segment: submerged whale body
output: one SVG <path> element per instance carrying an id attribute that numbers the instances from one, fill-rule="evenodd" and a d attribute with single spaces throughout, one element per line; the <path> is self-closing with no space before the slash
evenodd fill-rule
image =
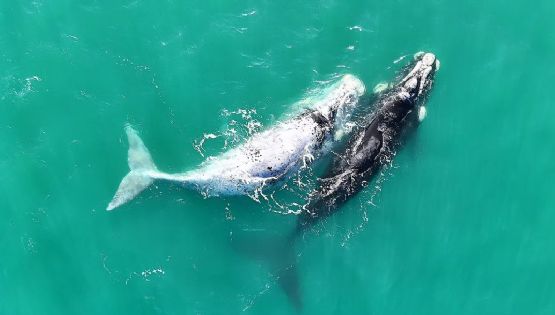
<path id="1" fill-rule="evenodd" d="M 278 281 L 290 300 L 298 308 L 302 307 L 295 258 L 294 245 L 298 237 L 315 224 L 339 210 L 340 206 L 357 193 L 377 174 L 382 167 L 390 163 L 406 131 L 423 119 L 425 111 L 424 102 L 432 86 L 434 75 L 440 64 L 432 53 L 415 55 L 415 60 L 399 78 L 386 90 L 379 93 L 373 105 L 374 110 L 365 117 L 359 129 L 353 132 L 345 147 L 344 152 L 337 154 L 333 163 L 321 180 L 321 185 L 312 195 L 309 203 L 298 217 L 296 226 L 286 238 L 269 242 L 254 250 L 250 244 L 234 244 L 239 250 L 256 252 L 255 257 L 269 262 Z M 267 254 L 267 248 L 272 248 L 271 255 Z"/>
<path id="2" fill-rule="evenodd" d="M 293 118 L 283 121 L 268 129 L 255 135 L 242 144 L 202 164 L 196 169 L 184 173 L 170 174 L 159 171 L 154 163 L 148 150 L 134 129 L 130 126 L 125 127 L 129 143 L 128 160 L 130 171 L 122 180 L 112 200 L 106 210 L 111 210 L 131 200 L 156 180 L 165 180 L 179 183 L 188 188 L 202 192 L 205 196 L 240 195 L 248 194 L 285 178 L 294 171 L 309 163 L 328 149 L 327 143 L 333 139 L 333 133 L 349 118 L 365 91 L 363 83 L 357 78 L 351 75 L 346 75 L 337 84 L 332 87 L 327 95 L 311 107 Z"/>

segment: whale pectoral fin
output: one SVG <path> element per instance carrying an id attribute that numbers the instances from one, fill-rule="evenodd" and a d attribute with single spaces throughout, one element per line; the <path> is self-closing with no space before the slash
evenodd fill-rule
<path id="1" fill-rule="evenodd" d="M 383 92 L 389 88 L 389 83 L 385 82 L 381 82 L 377 84 L 376 85 L 373 89 L 373 93 L 375 94 L 379 94 Z"/>
<path id="2" fill-rule="evenodd" d="M 418 121 L 421 122 L 425 119 L 427 115 L 427 111 L 425 106 L 421 106 L 419 107 L 418 116 Z"/>

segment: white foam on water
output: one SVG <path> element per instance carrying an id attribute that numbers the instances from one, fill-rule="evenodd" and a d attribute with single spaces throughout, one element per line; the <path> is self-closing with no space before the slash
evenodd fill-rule
<path id="1" fill-rule="evenodd" d="M 28 77 L 23 80 L 23 87 L 20 89 L 14 92 L 17 97 L 22 98 L 29 94 L 29 93 L 34 91 L 33 88 L 34 82 L 39 82 L 43 80 L 39 77 L 40 76 L 35 75 L 34 76 Z"/>
<path id="2" fill-rule="evenodd" d="M 242 13 L 241 15 L 242 17 L 246 17 L 251 16 L 256 14 L 258 12 L 255 10 L 250 10 L 252 11 Z"/>

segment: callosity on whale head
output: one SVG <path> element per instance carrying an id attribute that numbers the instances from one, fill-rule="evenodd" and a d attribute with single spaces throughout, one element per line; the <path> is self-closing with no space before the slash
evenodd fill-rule
<path id="1" fill-rule="evenodd" d="M 407 75 L 403 77 L 399 84 L 399 86 L 406 97 L 410 98 L 416 102 L 419 103 L 425 98 L 432 85 L 435 73 L 439 67 L 439 61 L 433 53 L 423 53 L 415 55 L 415 62 L 409 67 L 410 71 Z"/>

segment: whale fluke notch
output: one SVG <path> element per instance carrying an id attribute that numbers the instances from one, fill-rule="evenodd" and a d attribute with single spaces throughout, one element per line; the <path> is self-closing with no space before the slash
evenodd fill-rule
<path id="1" fill-rule="evenodd" d="M 130 171 L 122 180 L 113 198 L 107 207 L 108 211 L 120 206 L 131 200 L 141 192 L 153 183 L 154 179 L 153 177 L 158 171 L 154 163 L 148 150 L 141 139 L 138 134 L 130 125 L 126 125 L 125 129 L 127 136 L 129 145 L 128 156 L 128 163 Z"/>

